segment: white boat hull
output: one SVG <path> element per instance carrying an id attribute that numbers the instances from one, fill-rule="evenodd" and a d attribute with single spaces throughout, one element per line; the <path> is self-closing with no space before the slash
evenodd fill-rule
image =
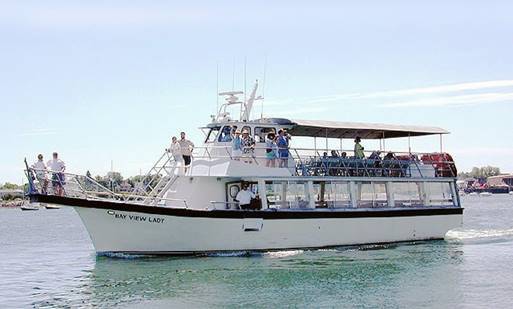
<path id="1" fill-rule="evenodd" d="M 296 248 L 313 248 L 348 245 L 435 239 L 443 239 L 448 230 L 461 226 L 462 214 L 423 215 L 341 218 L 300 218 L 296 219 L 224 218 L 196 217 L 152 214 L 119 210 L 113 210 L 88 207 L 75 207 L 87 229 L 97 252 L 115 252 L 161 254 L 185 254 L 216 251 L 264 250 Z"/>

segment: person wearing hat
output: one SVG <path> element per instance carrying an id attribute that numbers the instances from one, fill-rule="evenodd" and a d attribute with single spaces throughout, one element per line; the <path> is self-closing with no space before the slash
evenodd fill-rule
<path id="1" fill-rule="evenodd" d="M 246 157 L 253 157 L 255 144 L 255 140 L 251 137 L 248 130 L 247 129 L 243 129 L 242 134 L 242 146 L 243 152 Z M 248 161 L 249 164 L 252 161 Z"/>
<path id="2" fill-rule="evenodd" d="M 357 136 L 354 141 L 355 143 L 354 150 L 354 154 L 355 158 L 360 159 L 361 159 L 365 158 L 364 149 L 364 147 L 360 144 L 361 140 L 361 138 Z"/>
<path id="3" fill-rule="evenodd" d="M 240 129 L 236 129 L 235 132 L 234 136 L 232 140 L 232 158 L 236 160 L 240 160 L 240 158 L 242 155 L 242 149 L 243 147 L 242 142 L 241 133 Z"/>

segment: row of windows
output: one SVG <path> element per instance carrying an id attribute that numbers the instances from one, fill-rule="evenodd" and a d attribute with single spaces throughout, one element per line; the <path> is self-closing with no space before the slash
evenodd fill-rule
<path id="1" fill-rule="evenodd" d="M 232 131 L 236 130 L 239 127 L 235 126 L 225 125 L 221 131 L 221 127 L 215 127 L 210 130 L 206 139 L 205 143 L 212 143 L 216 141 L 219 142 L 232 142 Z M 248 126 L 243 126 L 240 132 L 247 130 L 251 136 L 253 136 L 256 142 L 264 143 L 266 138 L 267 134 L 272 133 L 276 133 L 276 129 L 272 127 L 255 127 L 254 131 L 255 135 L 252 135 L 252 129 Z"/>
<path id="2" fill-rule="evenodd" d="M 453 204 L 453 199 L 451 187 L 451 183 L 447 182 L 400 182 L 402 183 L 391 183 L 388 194 L 393 194 L 394 203 L 396 207 L 423 206 L 439 206 Z M 269 207 L 282 208 L 309 208 L 308 182 L 300 181 L 278 181 L 276 182 L 266 182 L 266 195 Z M 351 198 L 349 182 L 313 182 L 313 195 L 315 206 L 319 208 L 338 208 L 351 207 Z M 364 182 L 355 184 L 355 198 L 358 207 L 366 208 L 371 207 L 388 207 L 387 190 L 385 182 Z"/>

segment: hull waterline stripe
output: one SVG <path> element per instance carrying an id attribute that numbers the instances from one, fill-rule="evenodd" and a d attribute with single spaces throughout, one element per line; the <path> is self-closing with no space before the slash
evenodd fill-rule
<path id="1" fill-rule="evenodd" d="M 31 201 L 52 204 L 77 207 L 134 212 L 149 214 L 185 217 L 219 218 L 224 219 L 260 218 L 265 219 L 304 219 L 355 218 L 378 217 L 400 217 L 423 216 L 450 215 L 459 215 L 463 214 L 463 208 L 459 207 L 452 207 L 438 208 L 432 207 L 409 209 L 382 209 L 376 210 L 362 209 L 340 210 L 336 209 L 316 210 L 261 210 L 257 211 L 245 210 L 209 210 L 189 209 L 171 208 L 159 206 L 150 206 L 137 204 L 81 199 L 57 196 L 36 194 L 30 196 Z"/>

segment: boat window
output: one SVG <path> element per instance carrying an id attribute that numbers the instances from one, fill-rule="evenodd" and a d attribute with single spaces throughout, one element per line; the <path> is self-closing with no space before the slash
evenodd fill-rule
<path id="1" fill-rule="evenodd" d="M 349 207 L 351 204 L 351 200 L 349 190 L 349 184 L 346 182 L 333 182 L 326 184 L 326 191 L 325 198 L 328 203 L 328 207 L 333 208 L 340 208 Z"/>
<path id="2" fill-rule="evenodd" d="M 212 127 L 209 132 L 205 141 L 205 143 L 213 143 L 216 139 L 218 133 L 220 129 L 220 127 Z"/>
<path id="3" fill-rule="evenodd" d="M 235 131 L 237 128 L 237 126 L 231 126 L 228 125 L 224 126 L 220 133 L 218 137 L 218 142 L 231 142 L 232 140 L 232 131 Z"/>
<path id="4" fill-rule="evenodd" d="M 436 206 L 452 204 L 453 200 L 451 188 L 451 183 L 445 182 L 426 182 L 424 185 L 426 195 L 429 205 Z"/>
<path id="5" fill-rule="evenodd" d="M 266 196 L 269 208 L 285 208 L 288 206 L 286 201 L 283 197 L 284 189 L 287 183 L 288 182 L 266 182 Z"/>
<path id="6" fill-rule="evenodd" d="M 290 181 L 287 183 L 286 194 L 286 200 L 289 208 L 308 208 L 309 203 L 307 194 L 308 190 L 307 186 L 307 182 L 294 182 Z"/>
<path id="7" fill-rule="evenodd" d="M 340 208 L 349 207 L 351 204 L 351 200 L 349 190 L 349 186 L 348 182 L 326 182 L 323 181 L 319 182 L 313 182 L 313 191 L 315 199 L 316 208 Z"/>
<path id="8" fill-rule="evenodd" d="M 275 128 L 271 127 L 256 127 L 255 130 L 255 137 L 254 137 L 257 142 L 264 143 L 265 141 L 265 139 L 269 133 L 276 133 Z"/>
<path id="9" fill-rule="evenodd" d="M 272 208 L 282 209 L 285 208 L 308 208 L 309 204 L 308 191 L 308 187 L 307 182 L 301 181 L 277 181 L 273 182 L 269 181 L 270 182 L 266 182 L 266 195 L 269 207 Z"/>
<path id="10" fill-rule="evenodd" d="M 362 182 L 364 183 L 358 184 L 359 188 L 359 193 L 360 198 L 358 200 L 358 207 L 366 208 L 373 207 L 386 207 L 387 203 L 386 186 L 384 182 Z"/>
<path id="11" fill-rule="evenodd" d="M 422 204 L 421 202 L 419 190 L 419 184 L 414 182 L 397 182 L 393 184 L 393 188 L 395 203 L 396 206 L 399 207 L 420 206 Z"/>

